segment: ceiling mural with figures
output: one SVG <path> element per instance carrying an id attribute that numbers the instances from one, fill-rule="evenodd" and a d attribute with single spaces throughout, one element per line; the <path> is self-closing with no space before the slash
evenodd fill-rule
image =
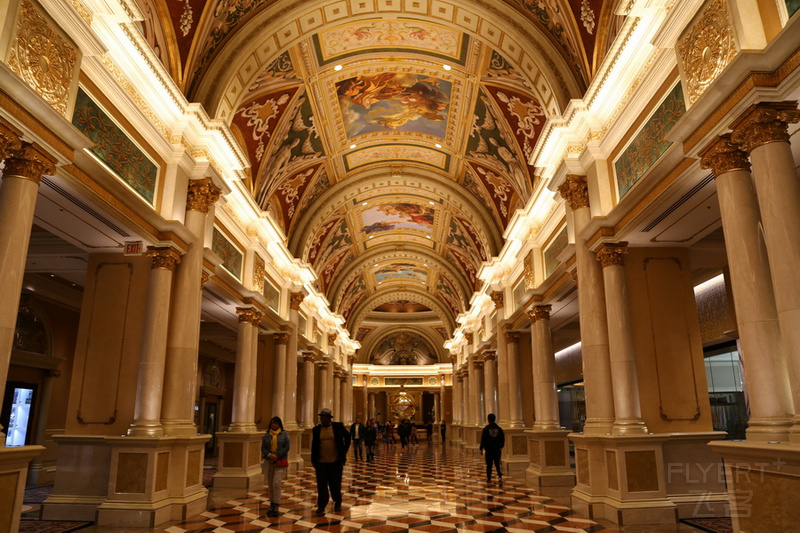
<path id="1" fill-rule="evenodd" d="M 482 281 L 478 277 L 481 265 L 501 251 L 504 232 L 516 211 L 546 192 L 530 162 L 549 116 L 562 111 L 570 99 L 581 96 L 624 18 L 616 0 L 563 0 L 439 1 L 291 2 L 287 0 L 233 0 L 197 1 L 138 0 L 144 37 L 189 100 L 201 103 L 211 116 L 228 125 L 249 163 L 245 185 L 256 203 L 283 230 L 290 253 L 315 269 L 317 289 L 326 297 L 332 310 L 343 317 L 352 336 L 363 343 L 384 335 L 387 324 L 414 316 L 438 343 L 449 337 Z M 438 357 L 434 351 L 416 361 Z"/>

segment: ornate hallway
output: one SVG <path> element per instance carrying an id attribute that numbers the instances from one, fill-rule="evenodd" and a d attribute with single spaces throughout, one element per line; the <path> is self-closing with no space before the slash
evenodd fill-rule
<path id="1" fill-rule="evenodd" d="M 313 470 L 309 467 L 286 479 L 280 517 L 265 517 L 269 504 L 265 491 L 252 492 L 211 506 L 207 511 L 188 520 L 151 531 L 173 533 L 213 533 L 276 531 L 299 533 L 324 531 L 339 532 L 360 530 L 381 533 L 392 533 L 404 531 L 437 533 L 454 532 L 551 532 L 562 531 L 576 533 L 624 532 L 647 533 L 690 533 L 698 530 L 682 524 L 666 526 L 615 527 L 600 524 L 527 487 L 520 480 L 506 477 L 502 485 L 485 483 L 485 466 L 480 456 L 437 444 L 421 443 L 402 452 L 399 444 L 384 452 L 382 444 L 374 463 L 349 461 L 345 469 L 343 484 L 343 511 L 333 512 L 331 503 L 325 516 L 315 516 L 316 492 Z M 90 527 L 80 530 L 84 533 L 123 533 L 123 528 Z"/>

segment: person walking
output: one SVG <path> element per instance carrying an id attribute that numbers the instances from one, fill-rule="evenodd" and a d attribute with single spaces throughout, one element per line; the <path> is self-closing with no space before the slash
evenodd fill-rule
<path id="1" fill-rule="evenodd" d="M 443 419 L 440 425 L 440 431 L 442 442 L 443 443 L 445 443 L 446 439 L 446 429 L 447 431 L 446 423 Z"/>
<path id="2" fill-rule="evenodd" d="M 342 501 L 341 486 L 343 470 L 350 444 L 350 435 L 342 422 L 332 422 L 333 415 L 329 408 L 323 408 L 318 415 L 321 422 L 312 429 L 311 462 L 315 469 L 318 493 L 316 514 L 320 515 L 324 513 L 330 497 L 334 503 L 334 511 L 341 510 Z"/>
<path id="3" fill-rule="evenodd" d="M 487 477 L 487 483 L 491 483 L 492 469 L 492 463 L 496 468 L 499 481 L 502 485 L 502 472 L 500 464 L 502 450 L 504 446 L 505 440 L 503 429 L 496 423 L 496 416 L 491 413 L 487 415 L 488 424 L 483 428 L 480 445 L 480 451 L 485 457 Z"/>
<path id="4" fill-rule="evenodd" d="M 290 440 L 288 432 L 284 431 L 281 417 L 274 416 L 270 421 L 269 428 L 262 439 L 261 452 L 264 462 L 262 467 L 269 493 L 270 506 L 267 512 L 267 516 L 278 516 L 283 484 L 288 468 L 288 454 L 290 447 Z"/>
<path id="5" fill-rule="evenodd" d="M 364 425 L 360 421 L 360 417 L 356 417 L 355 421 L 350 428 L 350 435 L 353 451 L 354 449 L 354 461 L 363 460 L 362 440 L 365 429 Z"/>
<path id="6" fill-rule="evenodd" d="M 374 461 L 375 453 L 375 449 L 377 438 L 377 422 L 369 419 L 364 430 L 364 442 L 366 449 L 366 461 L 369 462 Z"/>

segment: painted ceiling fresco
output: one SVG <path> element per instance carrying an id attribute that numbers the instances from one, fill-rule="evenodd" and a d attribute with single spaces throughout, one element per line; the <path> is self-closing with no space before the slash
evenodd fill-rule
<path id="1" fill-rule="evenodd" d="M 283 0 L 245 0 L 185 1 L 140 0 L 143 36 L 190 100 L 202 103 L 210 115 L 227 123 L 250 163 L 246 185 L 262 210 L 269 213 L 284 233 L 290 252 L 314 267 L 317 286 L 357 338 L 369 337 L 381 328 L 353 322 L 400 313 L 434 317 L 430 326 L 433 338 L 447 338 L 479 285 L 478 269 L 502 248 L 502 235 L 513 215 L 541 190 L 534 167 L 529 164 L 548 116 L 561 111 L 570 98 L 580 97 L 623 20 L 615 0 L 504 0 L 491 6 L 479 1 L 447 2 L 361 2 L 293 3 Z M 523 34 L 537 44 L 521 46 Z"/>

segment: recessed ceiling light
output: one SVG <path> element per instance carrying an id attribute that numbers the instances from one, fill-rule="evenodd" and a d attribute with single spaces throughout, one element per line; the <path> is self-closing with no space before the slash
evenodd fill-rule
<path id="1" fill-rule="evenodd" d="M 431 237 L 430 236 L 426 236 L 427 239 L 431 239 Z"/>
<path id="2" fill-rule="evenodd" d="M 424 268 L 425 267 L 429 266 L 427 264 L 423 264 Z"/>
<path id="3" fill-rule="evenodd" d="M 334 70 L 337 71 L 338 71 L 342 70 L 343 66 L 341 64 L 337 64 L 339 65 L 334 66 Z"/>
<path id="4" fill-rule="evenodd" d="M 442 145 L 440 143 L 436 143 L 435 146 L 437 148 L 442 148 Z"/>
<path id="5" fill-rule="evenodd" d="M 362 206 L 366 206 L 368 202 L 364 202 L 363 201 Z"/>
<path id="6" fill-rule="evenodd" d="M 426 284 L 426 282 L 422 281 L 422 284 Z"/>
<path id="7" fill-rule="evenodd" d="M 434 205 L 435 205 L 435 202 L 433 201 L 429 201 L 429 204 Z"/>
<path id="8" fill-rule="evenodd" d="M 451 70 L 452 67 L 450 65 L 444 64 L 443 66 L 444 70 L 448 71 Z"/>
<path id="9" fill-rule="evenodd" d="M 378 285 L 382 284 L 382 282 L 378 282 Z"/>
<path id="10" fill-rule="evenodd" d="M 357 145 L 356 144 L 352 144 L 348 147 L 351 149 L 355 149 Z"/>
<path id="11" fill-rule="evenodd" d="M 374 263 L 374 267 L 378 267 L 378 266 L 377 262 L 375 265 Z"/>
<path id="12" fill-rule="evenodd" d="M 374 237 L 375 236 L 371 235 L 370 234 L 369 239 L 373 239 Z"/>

